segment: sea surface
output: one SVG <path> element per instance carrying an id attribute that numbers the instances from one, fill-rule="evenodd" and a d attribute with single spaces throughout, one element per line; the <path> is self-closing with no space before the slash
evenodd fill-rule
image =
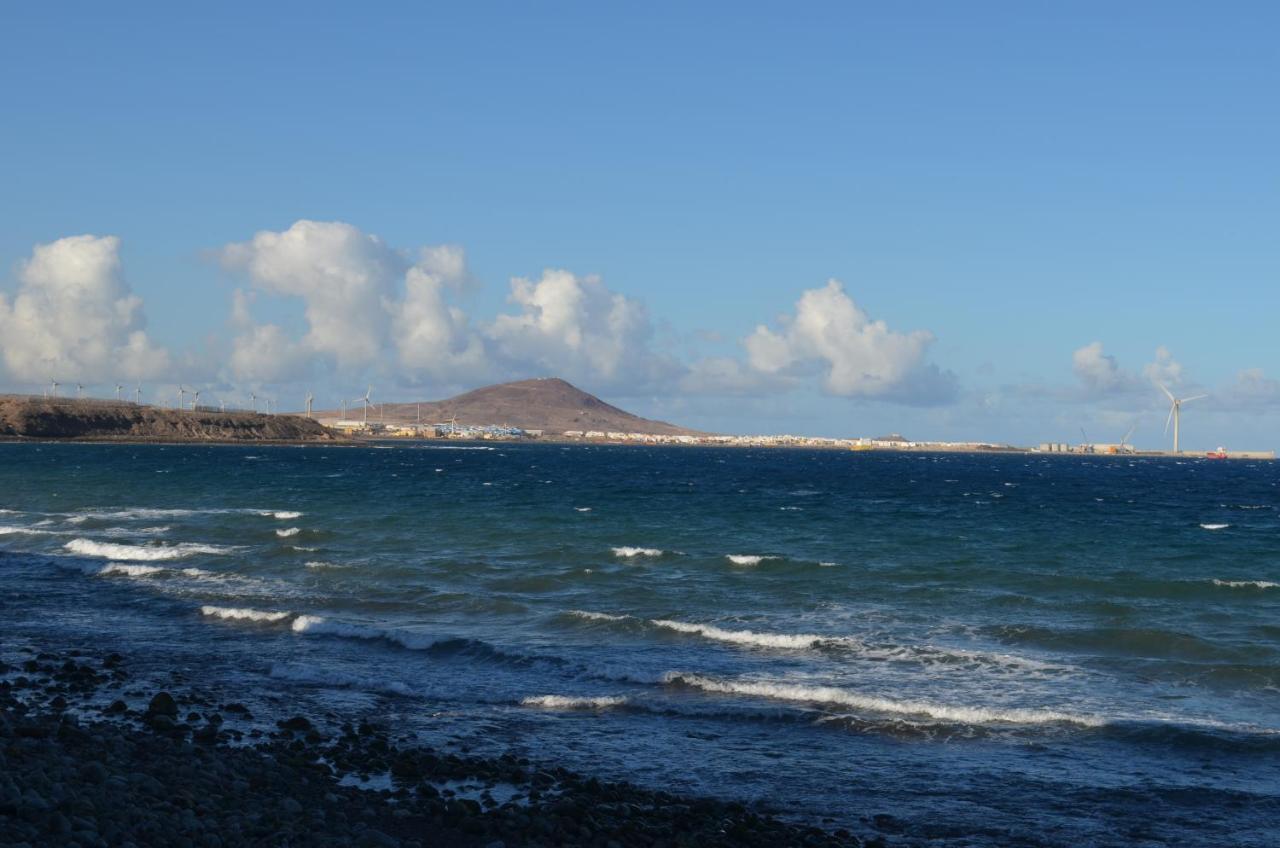
<path id="1" fill-rule="evenodd" d="M 30 642 L 119 649 L 142 674 L 176 669 L 192 681 L 259 693 L 265 705 L 379 712 L 429 744 L 486 755 L 511 750 L 603 777 L 766 803 L 787 816 L 921 845 L 1280 845 L 1280 464 L 1194 460 L 583 446 L 399 444 L 382 448 L 0 444 L 0 651 Z"/>

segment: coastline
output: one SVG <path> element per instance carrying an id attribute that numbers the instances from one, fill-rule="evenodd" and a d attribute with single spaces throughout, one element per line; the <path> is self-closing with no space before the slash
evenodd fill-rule
<path id="1" fill-rule="evenodd" d="M 204 692 L 196 686 L 171 686 L 162 691 L 132 683 L 127 660 L 118 654 L 44 650 L 27 645 L 12 652 L 28 657 L 13 665 L 0 661 L 0 843 L 15 845 L 254 845 L 463 846 L 581 846 L 585 848 L 629 848 L 643 846 L 880 846 L 879 835 L 863 841 L 844 830 L 829 831 L 781 820 L 769 812 L 735 802 L 676 795 L 623 783 L 608 783 L 510 754 L 489 758 L 444 753 L 416 745 L 377 715 L 251 716 L 231 692 Z"/>

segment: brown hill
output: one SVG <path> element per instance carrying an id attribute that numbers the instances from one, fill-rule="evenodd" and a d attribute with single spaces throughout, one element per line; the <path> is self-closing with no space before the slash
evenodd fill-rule
<path id="1" fill-rule="evenodd" d="M 217 442 L 264 441 L 326 441 L 335 439 L 334 435 L 315 420 L 295 415 L 266 415 L 248 412 L 222 412 L 211 410 L 180 411 L 118 401 L 85 399 L 0 396 L 0 439 L 64 439 L 110 441 Z"/>
<path id="2" fill-rule="evenodd" d="M 391 423 L 414 423 L 420 410 L 422 423 L 446 422 L 456 418 L 458 425 L 503 425 L 555 434 L 578 430 L 618 431 L 663 435 L 695 434 L 695 431 L 664 422 L 642 418 L 615 407 L 559 378 L 541 378 L 488 386 L 444 400 L 432 402 L 375 404 L 370 410 L 370 419 Z M 357 406 L 347 412 L 352 419 L 362 414 Z M 316 412 L 317 417 L 335 417 L 337 412 Z"/>

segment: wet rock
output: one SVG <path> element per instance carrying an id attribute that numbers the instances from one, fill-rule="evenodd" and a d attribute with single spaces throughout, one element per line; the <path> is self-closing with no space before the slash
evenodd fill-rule
<path id="1" fill-rule="evenodd" d="M 178 708 L 175 700 L 168 692 L 162 691 L 154 696 L 149 703 L 146 714 L 153 717 L 158 716 L 168 717 L 170 719 L 176 719 L 178 715 Z"/>

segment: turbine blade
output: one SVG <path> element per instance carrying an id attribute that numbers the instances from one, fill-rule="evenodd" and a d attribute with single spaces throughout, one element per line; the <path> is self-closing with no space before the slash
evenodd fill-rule
<path id="1" fill-rule="evenodd" d="M 1168 417 L 1166 421 L 1166 425 L 1164 431 L 1165 435 L 1169 434 L 1168 433 L 1169 427 L 1172 421 L 1173 416 L 1176 405 L 1171 405 Z"/>
<path id="2" fill-rule="evenodd" d="M 1196 400 L 1202 399 L 1208 397 L 1207 393 L 1186 398 L 1182 399 L 1181 403 L 1187 403 Z"/>
<path id="3" fill-rule="evenodd" d="M 1170 400 L 1171 402 L 1175 400 L 1174 396 L 1168 388 L 1162 383 L 1157 382 L 1157 384 Z"/>

